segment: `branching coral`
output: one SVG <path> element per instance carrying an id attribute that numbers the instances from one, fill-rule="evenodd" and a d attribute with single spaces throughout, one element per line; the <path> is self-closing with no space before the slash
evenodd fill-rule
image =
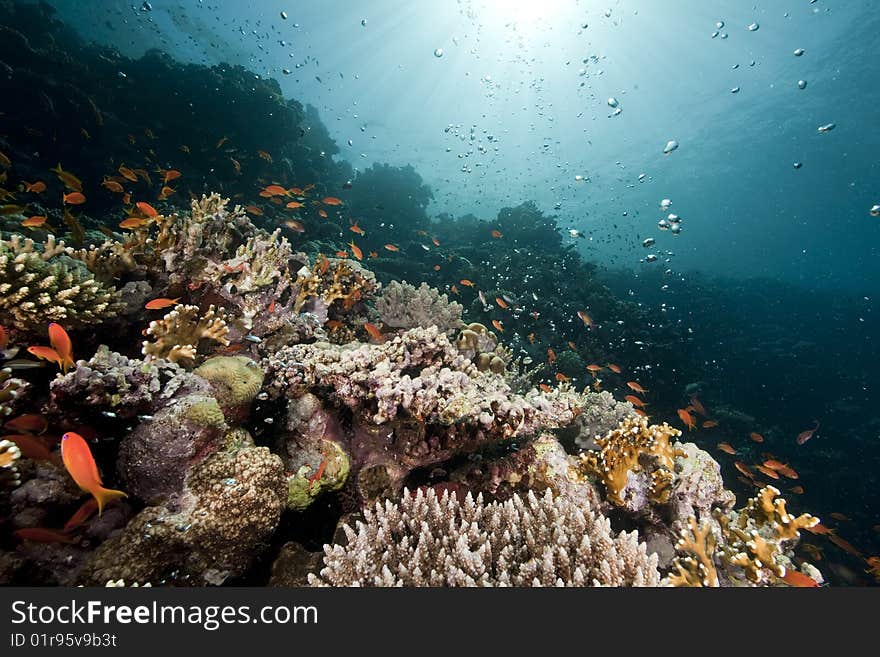
<path id="1" fill-rule="evenodd" d="M 203 339 L 213 340 L 225 346 L 229 344 L 227 325 L 224 310 L 216 311 L 214 306 L 210 306 L 203 316 L 199 318 L 199 310 L 198 306 L 179 305 L 160 320 L 153 320 L 146 331 L 147 335 L 154 338 L 155 342 L 143 341 L 142 354 L 159 358 L 164 358 L 174 362 L 191 363 L 195 359 L 199 341 Z"/>
<path id="2" fill-rule="evenodd" d="M 15 443 L 7 440 L 0 440 L 0 490 L 4 489 L 13 488 L 20 483 L 19 475 L 16 463 L 21 456 L 20 450 Z"/>
<path id="3" fill-rule="evenodd" d="M 294 312 L 300 312 L 308 303 L 319 303 L 323 306 L 323 315 L 338 301 L 342 310 L 349 310 L 359 302 L 368 300 L 380 287 L 373 273 L 351 260 L 329 260 L 321 255 L 311 268 L 304 266 L 297 272 L 297 293 L 293 307 Z M 316 310 L 316 314 L 322 314 Z"/>
<path id="4" fill-rule="evenodd" d="M 785 554 L 786 544 L 796 541 L 799 536 L 799 530 L 814 527 L 820 519 L 805 513 L 793 518 L 786 510 L 786 501 L 779 497 L 780 491 L 772 486 L 766 486 L 759 491 L 755 497 L 750 499 L 744 509 L 727 514 L 717 512 L 716 516 L 726 540 L 726 544 L 721 556 L 725 563 L 742 569 L 748 581 L 754 584 L 766 584 L 771 581 L 770 575 L 781 577 L 785 575 L 786 569 L 780 558 Z"/>
<path id="5" fill-rule="evenodd" d="M 680 556 L 675 559 L 674 566 L 677 571 L 669 576 L 666 583 L 678 587 L 719 587 L 719 579 L 713 558 L 717 542 L 712 530 L 711 524 L 698 525 L 696 518 L 690 517 L 690 533 L 684 532 L 676 547 L 681 552 L 686 552 L 687 556 Z"/>
<path id="6" fill-rule="evenodd" d="M 382 293 L 376 300 L 375 306 L 384 324 L 396 328 L 408 328 L 436 326 L 446 333 L 461 327 L 462 305 L 449 300 L 447 296 L 423 282 L 418 288 L 405 282 L 392 281 L 384 288 Z"/>
<path id="7" fill-rule="evenodd" d="M 309 576 L 310 585 L 323 586 L 659 586 L 656 555 L 648 555 L 644 544 L 639 544 L 636 533 L 613 535 L 609 520 L 588 507 L 577 506 L 564 497 L 554 497 L 549 490 L 540 498 L 530 491 L 525 498 L 516 495 L 506 502 L 485 504 L 479 495 L 475 500 L 469 493 L 464 500 L 448 493 L 439 499 L 433 490 L 406 492 L 398 505 L 388 501 L 365 511 L 366 521 L 357 523 L 357 531 L 345 524 L 346 545 L 325 546 L 324 569 Z"/>
<path id="8" fill-rule="evenodd" d="M 666 424 L 649 426 L 646 417 L 626 417 L 617 429 L 609 431 L 605 437 L 595 439 L 600 448 L 600 452 L 586 452 L 581 455 L 581 464 L 587 472 L 597 476 L 605 486 L 608 499 L 616 505 L 625 504 L 623 495 L 628 483 L 630 474 L 646 470 L 651 473 L 652 484 L 648 494 L 653 502 L 663 503 L 668 500 L 670 486 L 675 470 L 675 457 L 685 455 L 684 451 L 672 445 L 670 439 L 681 435 L 680 431 Z"/>
<path id="9" fill-rule="evenodd" d="M 12 412 L 12 407 L 11 402 L 17 397 L 19 386 L 17 380 L 12 378 L 12 370 L 8 368 L 0 369 L 0 421 L 5 416 Z"/>
<path id="10" fill-rule="evenodd" d="M 104 285 L 81 263 L 64 255 L 64 245 L 50 237 L 41 249 L 37 249 L 33 241 L 15 236 L 8 241 L 0 240 L 0 321 L 24 330 L 38 330 L 50 322 L 59 322 L 67 327 L 98 323 L 115 315 L 121 307 L 120 295 L 112 288 Z"/>
<path id="11" fill-rule="evenodd" d="M 121 275 L 138 271 L 143 269 L 136 256 L 142 254 L 146 239 L 146 235 L 143 231 L 135 234 L 127 235 L 123 241 L 106 240 L 100 245 L 79 249 L 67 248 L 65 252 L 70 257 L 84 263 L 86 267 L 94 276 L 96 280 L 105 285 L 112 285 Z"/>

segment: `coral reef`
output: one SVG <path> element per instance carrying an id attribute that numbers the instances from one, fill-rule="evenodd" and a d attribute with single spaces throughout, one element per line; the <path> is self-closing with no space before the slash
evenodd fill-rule
<path id="1" fill-rule="evenodd" d="M 695 518 L 690 517 L 690 534 L 685 533 L 676 546 L 677 550 L 690 554 L 677 558 L 674 563 L 677 572 L 669 576 L 668 582 L 671 586 L 682 587 L 716 587 L 720 586 L 718 575 L 713 558 L 716 546 L 716 540 L 710 525 L 699 526 Z"/>
<path id="2" fill-rule="evenodd" d="M 17 467 L 17 462 L 21 456 L 20 450 L 16 444 L 8 440 L 0 440 L 0 490 L 7 490 L 15 487 L 20 484 L 20 479 Z"/>
<path id="3" fill-rule="evenodd" d="M 1 419 L 13 412 L 12 404 L 18 395 L 18 392 L 21 385 L 19 381 L 12 377 L 12 369 L 3 367 L 0 371 L 0 419 Z"/>
<path id="4" fill-rule="evenodd" d="M 166 360 L 134 360 L 113 351 L 101 344 L 90 360 L 77 363 L 76 369 L 50 382 L 50 397 L 48 412 L 59 417 L 77 412 L 84 418 L 103 412 L 110 412 L 122 419 L 132 419 L 142 415 L 151 415 L 169 403 L 171 399 L 182 393 L 197 393 L 208 394 L 210 389 L 202 379 L 187 372 L 177 364 Z"/>
<path id="5" fill-rule="evenodd" d="M 385 502 L 365 511 L 365 521 L 357 523 L 357 531 L 345 524 L 346 545 L 325 546 L 324 568 L 308 577 L 310 584 L 320 586 L 659 586 L 656 558 L 649 555 L 634 533 L 613 535 L 609 521 L 589 508 L 576 505 L 547 491 L 541 498 L 531 492 L 523 498 L 518 495 L 503 503 L 484 503 L 481 496 L 460 498 L 447 493 L 440 498 L 431 490 L 412 494 L 406 491 L 400 504 Z"/>
<path id="6" fill-rule="evenodd" d="M 207 360 L 192 372 L 210 382 L 213 393 L 227 421 L 232 425 L 239 424 L 249 415 L 251 404 L 260 390 L 264 379 L 264 373 L 254 361 L 244 356 L 216 356 Z"/>
<path id="7" fill-rule="evenodd" d="M 64 244 L 51 237 L 38 249 L 33 240 L 14 235 L 8 240 L 0 240 L 0 322 L 24 330 L 36 331 L 43 328 L 50 322 L 58 322 L 70 327 L 99 323 L 116 315 L 121 307 L 120 295 L 115 290 L 100 283 L 83 264 L 64 255 Z"/>
<path id="8" fill-rule="evenodd" d="M 605 437 L 595 439 L 601 450 L 597 452 L 586 452 L 581 455 L 581 463 L 586 471 L 598 477 L 604 486 L 607 498 L 614 504 L 635 509 L 644 504 L 634 497 L 638 488 L 630 483 L 636 474 L 650 476 L 650 484 L 647 493 L 650 502 L 660 504 L 668 502 L 675 470 L 675 457 L 685 455 L 683 451 L 671 443 L 671 439 L 681 435 L 680 431 L 666 424 L 649 426 L 646 418 L 634 418 L 628 417 L 615 429 L 608 432 Z"/>
<path id="9" fill-rule="evenodd" d="M 217 311 L 212 305 L 200 318 L 198 306 L 178 305 L 161 319 L 152 321 L 146 331 L 147 335 L 154 338 L 154 342 L 144 341 L 142 352 L 145 355 L 191 365 L 195 361 L 200 340 L 212 340 L 225 346 L 230 344 L 228 337 L 229 331 L 226 320 L 226 315 L 223 310 Z"/>
<path id="10" fill-rule="evenodd" d="M 92 555 L 80 574 L 80 582 L 92 585 L 102 585 L 109 580 L 118 580 L 183 585 L 218 585 L 245 572 L 278 524 L 286 497 L 286 488 L 281 460 L 263 447 L 245 447 L 216 453 L 191 470 L 186 483 L 186 493 L 180 497 L 181 504 L 173 509 L 164 506 L 148 507 L 134 518 L 122 532 L 104 542 Z"/>
<path id="11" fill-rule="evenodd" d="M 417 288 L 405 282 L 391 281 L 376 299 L 375 306 L 384 324 L 391 327 L 405 329 L 434 326 L 445 332 L 454 331 L 462 325 L 462 305 L 449 300 L 447 295 L 423 283 Z"/>
<path id="12" fill-rule="evenodd" d="M 580 396 L 572 391 L 556 391 L 550 395 L 533 390 L 523 396 L 512 392 L 503 377 L 491 372 L 482 373 L 436 327 L 408 330 L 379 345 L 336 346 L 326 343 L 287 346 L 263 362 L 270 374 L 266 389 L 273 396 L 294 399 L 310 392 L 332 407 L 344 407 L 353 414 L 350 429 L 337 432 L 362 482 L 370 481 L 367 490 L 399 491 L 403 477 L 412 469 L 439 462 L 496 441 L 535 434 L 541 428 L 567 426 L 577 415 Z M 307 438 L 299 428 L 292 427 L 295 443 L 323 441 L 323 434 Z"/>

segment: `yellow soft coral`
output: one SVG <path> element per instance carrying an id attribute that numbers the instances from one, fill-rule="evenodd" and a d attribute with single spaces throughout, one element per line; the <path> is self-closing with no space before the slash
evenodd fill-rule
<path id="1" fill-rule="evenodd" d="M 616 429 L 612 430 L 603 438 L 595 438 L 601 449 L 597 452 L 587 452 L 581 455 L 582 467 L 599 477 L 606 489 L 608 500 L 617 505 L 625 504 L 621 495 L 627 484 L 629 472 L 636 472 L 645 469 L 639 458 L 643 455 L 652 459 L 656 468 L 652 474 L 652 483 L 650 493 L 651 500 L 658 503 L 667 502 L 674 473 L 675 456 L 685 456 L 684 452 L 672 445 L 671 438 L 680 436 L 682 432 L 666 424 L 649 426 L 646 418 L 637 417 L 625 419 Z"/>
<path id="2" fill-rule="evenodd" d="M 156 339 L 155 343 L 144 340 L 142 354 L 177 362 L 190 363 L 195 359 L 199 340 L 204 339 L 214 340 L 225 346 L 229 344 L 225 314 L 222 310 L 216 311 L 214 305 L 210 306 L 207 312 L 199 319 L 199 307 L 190 305 L 179 305 L 161 319 L 152 321 L 146 332 L 150 336 Z"/>

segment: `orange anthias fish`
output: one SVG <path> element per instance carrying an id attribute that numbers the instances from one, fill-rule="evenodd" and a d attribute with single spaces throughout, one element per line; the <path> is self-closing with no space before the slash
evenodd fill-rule
<path id="1" fill-rule="evenodd" d="M 54 457 L 45 443 L 39 437 L 26 434 L 13 434 L 0 436 L 0 439 L 9 440 L 15 443 L 24 457 L 36 460 L 57 461 L 57 457 Z"/>
<path id="2" fill-rule="evenodd" d="M 635 407 L 640 408 L 645 407 L 647 404 L 639 398 L 633 395 L 628 395 L 623 398 Z"/>
<path id="3" fill-rule="evenodd" d="M 59 163 L 57 167 L 49 170 L 55 172 L 60 181 L 69 189 L 73 191 L 82 192 L 82 182 L 74 175 L 62 169 L 60 163 Z"/>
<path id="4" fill-rule="evenodd" d="M 376 325 L 368 322 L 363 325 L 364 328 L 373 340 L 380 342 L 384 342 L 385 338 L 384 336 Z"/>
<path id="5" fill-rule="evenodd" d="M 384 244 L 384 248 L 389 251 L 394 252 L 398 252 L 400 249 L 396 245 L 388 243 L 390 244 Z"/>
<path id="6" fill-rule="evenodd" d="M 153 206 L 148 203 L 144 202 L 137 202 L 135 205 L 140 212 L 145 216 L 150 218 L 157 217 L 158 213 Z"/>
<path id="7" fill-rule="evenodd" d="M 102 513 L 104 505 L 122 497 L 128 497 L 123 491 L 104 488 L 95 462 L 90 449 L 84 438 L 75 432 L 67 432 L 62 437 L 61 445 L 62 459 L 65 467 L 75 482 L 82 490 L 92 494 L 97 503 L 99 517 Z"/>
<path id="8" fill-rule="evenodd" d="M 696 426 L 696 422 L 694 418 L 691 414 L 687 409 L 678 409 L 677 413 L 682 422 L 687 426 L 688 430 L 693 430 Z"/>
<path id="9" fill-rule="evenodd" d="M 0 349 L 4 349 L 9 343 L 9 335 L 5 328 L 0 324 Z"/>
<path id="10" fill-rule="evenodd" d="M 763 443 L 764 441 L 764 437 L 759 433 L 755 432 L 751 432 L 749 435 L 751 439 L 752 440 L 757 443 Z"/>
<path id="11" fill-rule="evenodd" d="M 498 306 L 503 309 L 508 309 L 509 305 L 500 297 L 495 297 L 495 301 Z"/>
<path id="12" fill-rule="evenodd" d="M 137 174 L 131 169 L 123 165 L 119 165 L 118 171 L 124 178 L 132 182 L 137 182 L 138 180 Z"/>
<path id="13" fill-rule="evenodd" d="M 36 181 L 38 182 L 30 183 L 24 182 L 24 191 L 31 193 L 42 193 L 46 191 L 46 184 L 42 181 Z"/>
<path id="14" fill-rule="evenodd" d="M 697 398 L 696 395 L 691 395 L 690 398 L 691 406 L 694 411 L 703 417 L 707 417 L 707 413 L 706 410 L 702 404 Z"/>
<path id="15" fill-rule="evenodd" d="M 572 341 L 568 341 L 567 344 L 572 351 L 577 351 L 577 345 Z"/>
<path id="16" fill-rule="evenodd" d="M 48 332 L 51 346 L 58 355 L 60 359 L 60 364 L 62 371 L 66 373 L 67 369 L 75 365 L 73 358 L 71 341 L 66 331 L 58 323 L 49 323 Z"/>
<path id="17" fill-rule="evenodd" d="M 269 163 L 273 163 L 273 159 L 271 155 L 267 152 L 262 150 L 258 150 L 258 156 L 262 159 Z"/>
<path id="18" fill-rule="evenodd" d="M 749 478 L 753 478 L 753 474 L 747 465 L 740 461 L 734 462 L 734 467 L 740 472 Z"/>
<path id="19" fill-rule="evenodd" d="M 828 539 L 838 547 L 851 554 L 860 558 L 863 558 L 863 553 L 849 542 L 835 534 L 829 534 Z"/>
<path id="20" fill-rule="evenodd" d="M 542 391 L 546 393 L 550 393 L 553 389 L 552 387 L 544 383 L 540 383 L 539 386 Z"/>
<path id="21" fill-rule="evenodd" d="M 297 201 L 290 201 L 284 206 L 288 209 L 299 209 L 305 207 L 305 206 L 306 205 L 301 202 Z"/>
<path id="22" fill-rule="evenodd" d="M 789 490 L 793 493 L 800 495 L 804 494 L 805 490 L 803 486 L 797 486 L 791 487 Z"/>
<path id="23" fill-rule="evenodd" d="M 269 196 L 289 196 L 288 190 L 278 185 L 269 185 L 262 190 Z"/>
<path id="24" fill-rule="evenodd" d="M 353 239 L 349 245 L 351 247 L 352 253 L 357 260 L 363 260 L 363 255 L 362 251 L 359 247 L 354 244 Z"/>
<path id="25" fill-rule="evenodd" d="M 35 414 L 24 414 L 8 421 L 3 426 L 7 429 L 13 431 L 24 432 L 34 434 L 42 434 L 47 430 L 49 425 L 47 421 L 43 416 Z"/>
<path id="26" fill-rule="evenodd" d="M 634 391 L 638 393 L 643 394 L 648 392 L 648 390 L 644 389 L 641 385 L 634 381 L 626 382 L 627 387 Z"/>
<path id="27" fill-rule="evenodd" d="M 610 363 L 606 365 L 608 369 L 617 374 L 621 374 L 622 372 L 621 368 L 618 365 Z"/>
<path id="28" fill-rule="evenodd" d="M 500 231 L 496 230 L 492 230 L 491 232 L 491 236 L 496 239 L 502 239 L 503 235 Z"/>
<path id="29" fill-rule="evenodd" d="M 246 205 L 245 209 L 247 213 L 256 216 L 263 216 L 264 214 L 263 210 L 257 206 L 253 205 Z"/>
<path id="30" fill-rule="evenodd" d="M 168 170 L 164 171 L 163 179 L 163 183 L 166 184 L 172 181 L 181 177 L 181 172 L 173 169 Z"/>
<path id="31" fill-rule="evenodd" d="M 717 444 L 718 449 L 728 454 L 732 455 L 736 455 L 736 449 L 732 447 L 729 443 L 723 442 Z"/>
<path id="32" fill-rule="evenodd" d="M 765 475 L 773 479 L 778 480 L 779 476 L 776 471 L 766 467 L 762 465 L 755 465 L 756 469 Z"/>
<path id="33" fill-rule="evenodd" d="M 150 219 L 141 217 L 129 217 L 121 222 L 120 221 L 119 227 L 125 229 L 132 229 L 139 228 L 152 223 Z"/>
<path id="34" fill-rule="evenodd" d="M 343 201 L 341 199 L 334 197 L 323 197 L 322 201 L 325 205 L 334 206 L 338 206 L 343 204 Z"/>
<path id="35" fill-rule="evenodd" d="M 562 382 L 570 382 L 570 378 L 562 373 L 556 373 L 555 377 L 557 381 Z"/>
<path id="36" fill-rule="evenodd" d="M 782 467 L 775 470 L 782 475 L 790 479 L 798 479 L 799 477 L 798 473 L 794 469 L 786 465 Z"/>
<path id="37" fill-rule="evenodd" d="M 594 322 L 590 315 L 586 312 L 580 309 L 577 313 L 578 318 L 583 322 L 585 326 L 592 327 L 594 326 Z"/>
<path id="38" fill-rule="evenodd" d="M 47 216 L 32 216 L 22 221 L 21 226 L 30 228 L 39 227 L 45 224 L 47 220 Z"/>
<path id="39" fill-rule="evenodd" d="M 818 582 L 806 575 L 798 571 L 786 569 L 785 574 L 780 578 L 789 585 L 795 587 L 817 587 L 819 586 Z"/>
<path id="40" fill-rule="evenodd" d="M 590 364 L 586 366 L 586 370 L 590 372 L 594 375 L 602 370 L 603 368 L 597 364 Z"/>
<path id="41" fill-rule="evenodd" d="M 117 181 L 110 179 L 106 179 L 100 184 L 105 188 L 114 193 L 124 193 L 124 189 L 122 185 Z"/>
<path id="42" fill-rule="evenodd" d="M 80 526 L 94 514 L 98 509 L 96 500 L 93 498 L 84 502 L 65 524 L 63 530 L 65 532 L 69 532 Z"/>
<path id="43" fill-rule="evenodd" d="M 701 424 L 702 428 L 713 428 L 718 426 L 718 422 L 713 420 L 706 420 Z"/>
<path id="44" fill-rule="evenodd" d="M 323 218 L 328 218 L 328 215 L 326 211 L 322 209 L 319 209 L 318 211 L 318 215 Z"/>
<path id="45" fill-rule="evenodd" d="M 61 358 L 53 348 L 42 346 L 30 346 L 26 351 L 39 359 L 55 363 L 61 368 Z"/>
<path id="46" fill-rule="evenodd" d="M 161 201 L 165 200 L 176 192 L 176 190 L 172 188 L 167 186 L 163 186 L 157 199 Z"/>
<path id="47" fill-rule="evenodd" d="M 180 297 L 174 299 L 166 298 L 158 298 L 150 301 L 145 304 L 145 309 L 152 310 L 159 310 L 167 308 L 178 303 L 180 299 Z"/>
<path id="48" fill-rule="evenodd" d="M 553 364 L 556 360 L 557 356 L 555 352 L 552 348 L 548 348 L 547 350 L 548 360 L 549 364 Z"/>
<path id="49" fill-rule="evenodd" d="M 492 319 L 492 324 L 496 329 L 502 333 L 504 333 L 504 328 L 502 323 L 500 320 L 494 319 L 493 321 Z"/>
<path id="50" fill-rule="evenodd" d="M 306 229 L 304 224 L 300 221 L 291 219 L 284 222 L 284 225 L 295 232 L 304 233 Z"/>
<path id="51" fill-rule="evenodd" d="M 819 427 L 819 421 L 817 420 L 813 422 L 815 422 L 815 427 L 812 429 L 803 431 L 797 436 L 796 441 L 798 445 L 802 445 L 810 439 Z"/>
<path id="52" fill-rule="evenodd" d="M 13 532 L 15 536 L 23 540 L 27 540 L 42 543 L 75 543 L 77 539 L 57 530 L 53 529 L 37 527 L 27 528 L 19 529 Z"/>
<path id="53" fill-rule="evenodd" d="M 467 287 L 474 287 L 475 285 L 473 282 L 468 279 L 463 279 L 459 281 L 461 285 Z"/>
<path id="54" fill-rule="evenodd" d="M 70 205 L 79 205 L 85 203 L 86 199 L 85 195 L 80 192 L 71 192 L 63 195 L 63 203 Z"/>

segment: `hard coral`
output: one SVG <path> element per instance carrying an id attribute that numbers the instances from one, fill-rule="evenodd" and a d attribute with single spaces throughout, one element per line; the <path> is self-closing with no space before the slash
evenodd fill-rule
<path id="1" fill-rule="evenodd" d="M 309 306 L 320 305 L 320 309 L 311 308 L 311 312 L 327 314 L 338 301 L 338 309 L 349 310 L 360 302 L 369 300 L 380 287 L 373 273 L 352 260 L 328 259 L 321 256 L 311 268 L 304 266 L 298 271 L 296 283 L 298 288 L 293 307 L 294 312 L 299 312 Z"/>
<path id="2" fill-rule="evenodd" d="M 617 428 L 612 430 L 603 438 L 595 439 L 601 451 L 581 453 L 581 464 L 586 471 L 598 477 L 604 485 L 608 499 L 618 507 L 626 504 L 624 497 L 632 473 L 648 471 L 652 481 L 649 491 L 650 500 L 655 503 L 665 503 L 669 498 L 670 486 L 675 469 L 675 457 L 683 455 L 683 451 L 671 444 L 670 439 L 681 435 L 680 431 L 666 424 L 649 426 L 646 417 L 626 417 Z"/>
<path id="3" fill-rule="evenodd" d="M 0 322 L 9 324 L 23 330 L 39 330 L 50 322 L 59 322 L 67 327 L 98 323 L 117 314 L 122 305 L 117 291 L 99 282 L 84 264 L 64 255 L 64 244 L 50 237 L 39 250 L 33 241 L 15 235 L 9 240 L 0 240 Z"/>
<path id="4" fill-rule="evenodd" d="M 12 413 L 12 403 L 18 395 L 20 384 L 16 379 L 12 378 L 12 370 L 8 368 L 4 368 L 0 370 L 0 421 L 5 416 Z"/>
<path id="5" fill-rule="evenodd" d="M 190 365 L 195 360 L 199 341 L 203 339 L 213 340 L 225 346 L 229 344 L 226 316 L 223 310 L 217 311 L 212 305 L 201 318 L 198 306 L 178 305 L 160 320 L 151 321 L 146 334 L 155 338 L 155 342 L 143 341 L 142 354 Z"/>
<path id="6" fill-rule="evenodd" d="M 21 456 L 21 452 L 15 443 L 7 440 L 0 440 L 0 489 L 4 489 L 13 488 L 20 483 L 19 474 L 16 465 L 16 463 Z"/>
<path id="7" fill-rule="evenodd" d="M 450 301 L 447 296 L 423 282 L 418 288 L 405 282 L 391 281 L 376 300 L 375 305 L 384 325 L 396 328 L 410 328 L 435 326 L 446 333 L 461 327 L 462 306 L 454 301 Z"/>
<path id="8" fill-rule="evenodd" d="M 564 497 L 554 497 L 549 490 L 540 498 L 530 491 L 524 498 L 516 495 L 506 502 L 484 504 L 482 496 L 461 498 L 447 493 L 439 497 L 431 490 L 412 493 L 406 491 L 399 505 L 388 501 L 365 511 L 366 521 L 358 524 L 356 530 L 344 524 L 346 545 L 325 546 L 324 569 L 308 577 L 312 586 L 657 586 L 660 580 L 655 556 L 649 556 L 635 533 L 614 535 L 608 520 L 588 506 L 575 505 Z"/>
<path id="9" fill-rule="evenodd" d="M 676 547 L 679 551 L 689 553 L 685 556 L 680 556 L 675 559 L 674 564 L 677 572 L 669 576 L 666 582 L 672 586 L 681 587 L 719 587 L 719 579 L 713 558 L 717 542 L 709 523 L 699 527 L 696 518 L 690 517 L 690 534 L 684 532 Z"/>

